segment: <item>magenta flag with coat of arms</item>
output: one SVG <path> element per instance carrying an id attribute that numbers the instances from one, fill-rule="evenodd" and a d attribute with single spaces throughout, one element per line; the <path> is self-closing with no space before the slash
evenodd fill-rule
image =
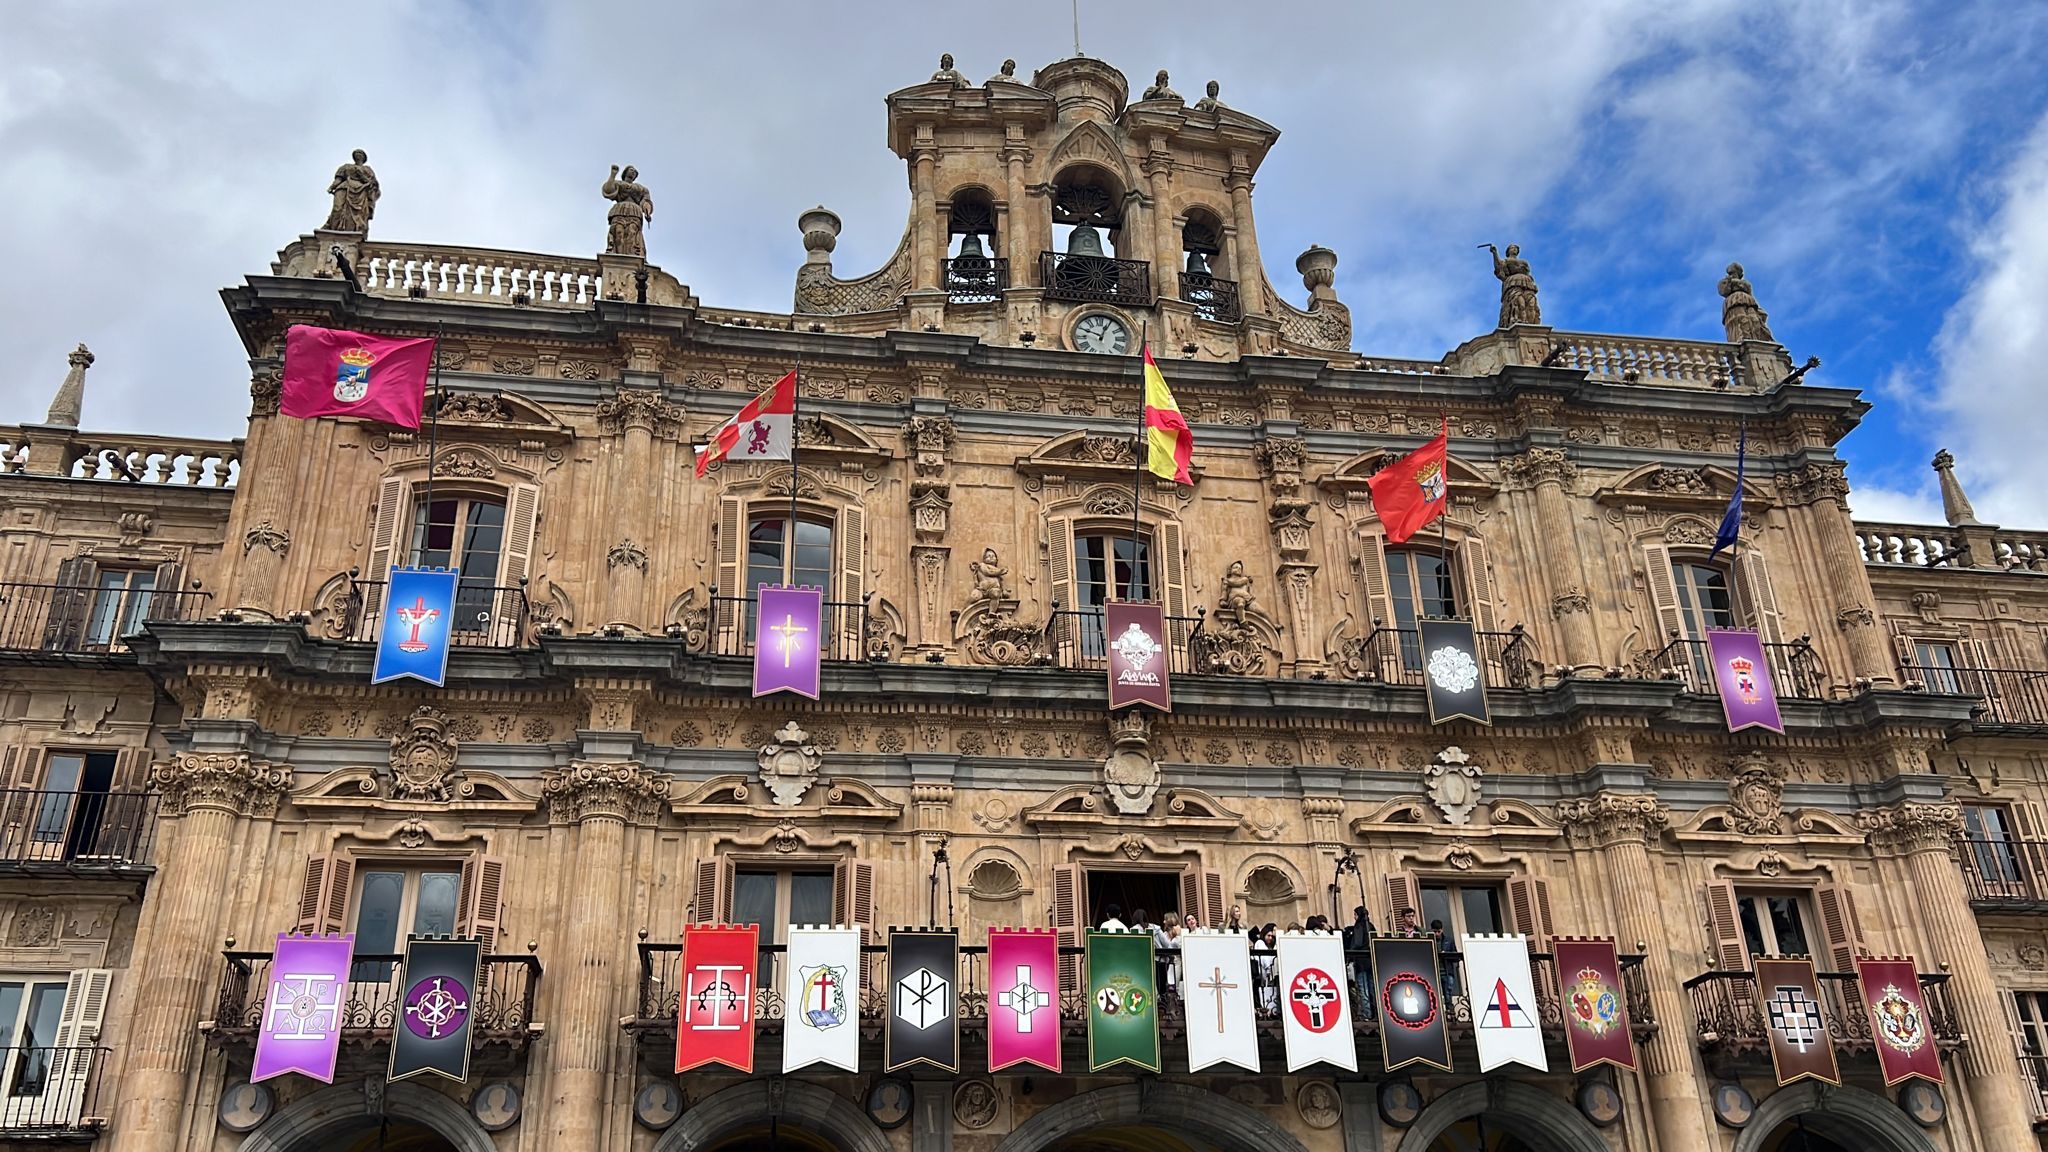
<path id="1" fill-rule="evenodd" d="M 288 329 L 279 411 L 286 416 L 304 419 L 327 416 L 372 420 L 413 429 L 420 427 L 425 391 L 433 362 L 434 340 L 384 337 L 351 331 L 296 325 Z"/>

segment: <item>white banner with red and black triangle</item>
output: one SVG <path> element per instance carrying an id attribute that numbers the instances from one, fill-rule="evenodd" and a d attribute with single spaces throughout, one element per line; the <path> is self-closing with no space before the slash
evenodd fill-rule
<path id="1" fill-rule="evenodd" d="M 1476 1046 L 1482 1074 L 1504 1064 L 1519 1063 L 1540 1071 L 1547 1071 L 1547 1060 L 1533 983 L 1527 937 L 1520 935 L 1469 935 L 1461 938 Z"/>

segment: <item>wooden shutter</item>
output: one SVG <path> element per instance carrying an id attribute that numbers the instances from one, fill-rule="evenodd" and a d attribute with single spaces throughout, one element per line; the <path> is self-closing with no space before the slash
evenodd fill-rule
<path id="1" fill-rule="evenodd" d="M 480 937 L 486 954 L 494 950 L 502 922 L 504 861 L 499 857 L 485 855 L 467 857 L 462 862 L 460 876 L 460 907 L 456 935 L 461 936 Z"/>
<path id="2" fill-rule="evenodd" d="M 1965 694 L 1978 696 L 1990 703 L 1995 703 L 1999 695 L 1999 678 L 1984 673 L 1997 667 L 1984 639 L 1966 638 L 1953 643 L 1952 651 L 1957 665 L 1974 671 L 1957 671 L 1956 676 L 1959 686 Z"/>
<path id="3" fill-rule="evenodd" d="M 1062 610 L 1072 610 L 1077 607 L 1074 590 L 1073 537 L 1072 520 L 1064 517 L 1050 517 L 1047 521 L 1047 534 L 1051 596 L 1057 607 Z"/>
<path id="4" fill-rule="evenodd" d="M 745 500 L 725 495 L 720 498 L 716 531 L 715 594 L 720 597 L 743 598 L 753 594 L 753 590 L 743 587 L 742 563 L 745 529 Z M 714 637 L 735 637 L 740 626 L 735 599 L 715 602 Z M 714 638 L 713 651 L 718 642 Z"/>
<path id="5" fill-rule="evenodd" d="M 1420 887 L 1418 878 L 1411 869 L 1387 873 L 1385 879 L 1388 896 L 1388 917 L 1385 922 L 1387 932 L 1400 932 L 1403 912 L 1412 912 L 1417 929 L 1423 928 L 1420 916 Z"/>
<path id="6" fill-rule="evenodd" d="M 1765 643 L 1782 642 L 1782 625 L 1777 601 L 1771 585 L 1766 559 L 1761 550 L 1753 549 L 1741 553 L 1735 561 L 1736 578 L 1734 591 L 1737 609 L 1744 624 L 1756 629 Z"/>
<path id="7" fill-rule="evenodd" d="M 1476 631 L 1483 633 L 1499 631 L 1493 579 L 1490 569 L 1487 545 L 1481 540 L 1472 537 L 1458 546 L 1455 560 L 1462 568 L 1464 587 L 1470 603 L 1469 615 Z"/>
<path id="8" fill-rule="evenodd" d="M 1056 933 L 1057 945 L 1062 948 L 1081 946 L 1085 896 L 1085 876 L 1081 865 L 1057 865 L 1053 870 L 1051 921 Z M 1062 956 L 1060 960 L 1061 987 L 1077 989 L 1081 986 L 1078 957 Z"/>
<path id="9" fill-rule="evenodd" d="M 1868 952 L 1850 888 L 1842 885 L 1823 885 L 1815 888 L 1815 899 L 1829 960 L 1837 972 L 1853 972 L 1855 958 Z"/>
<path id="10" fill-rule="evenodd" d="M 1189 867 L 1180 872 L 1180 894 L 1179 911 L 1184 919 L 1192 917 L 1204 928 L 1221 928 L 1224 916 L 1222 875 L 1218 870 Z"/>
<path id="11" fill-rule="evenodd" d="M 1522 877 L 1509 880 L 1506 889 L 1512 931 L 1528 936 L 1532 951 L 1546 951 L 1553 927 L 1550 891 L 1547 880 L 1534 877 Z"/>
<path id="12" fill-rule="evenodd" d="M 728 923 L 731 914 L 730 907 L 731 869 L 722 857 L 698 860 L 695 866 L 695 878 L 690 910 L 690 923 Z M 835 919 L 843 913 L 835 906 Z"/>
<path id="13" fill-rule="evenodd" d="M 200 613 L 188 609 L 182 594 L 183 565 L 175 560 L 157 565 L 153 584 L 154 594 L 149 596 L 141 618 L 145 620 L 195 620 Z"/>
<path id="14" fill-rule="evenodd" d="M 1377 624 L 1393 627 L 1395 620 L 1389 595 L 1384 538 L 1376 534 L 1364 534 L 1358 538 L 1358 564 L 1366 601 L 1366 617 L 1360 630 L 1360 637 L 1368 635 Z"/>
<path id="15" fill-rule="evenodd" d="M 1675 638 L 1686 635 L 1686 622 L 1679 604 L 1669 548 L 1661 544 L 1651 544 L 1644 547 L 1646 580 L 1653 614 L 1654 633 L 1646 647 L 1651 653 L 1661 651 Z"/>
<path id="16" fill-rule="evenodd" d="M 2030 801 L 2019 801 L 2009 805 L 2006 811 L 2010 819 L 2005 850 L 2010 851 L 2017 865 L 2019 883 L 2025 886 L 2022 895 L 2031 900 L 2041 899 L 2048 890 L 2048 819 L 2039 805 Z"/>
<path id="17" fill-rule="evenodd" d="M 2018 995 L 2029 994 L 2005 989 L 1998 989 L 1997 996 L 2014 1050 L 2031 1100 L 2039 1100 L 2042 1089 L 2041 1074 L 2043 1070 L 2038 1053 L 2030 1052 L 2016 999 Z"/>
<path id="18" fill-rule="evenodd" d="M 42 1123 L 78 1124 L 97 1053 L 91 1050 L 99 1040 L 110 997 L 112 969 L 90 968 L 70 972 L 54 1046 L 62 1051 L 52 1054 L 51 1082 L 45 1093 L 54 1098 L 53 1111 L 44 1111 L 39 1118 Z"/>
<path id="19" fill-rule="evenodd" d="M 1737 892 L 1734 884 L 1729 882 L 1713 882 L 1704 886 L 1711 957 L 1717 970 L 1736 972 L 1750 968 L 1750 958 L 1742 934 Z M 1637 881 L 1624 877 L 1619 879 L 1624 883 Z"/>
<path id="20" fill-rule="evenodd" d="M 87 557 L 75 556 L 62 561 L 59 565 L 55 582 L 59 586 L 50 593 L 43 646 L 45 650 L 62 651 L 76 648 L 81 641 L 98 579 L 97 562 Z"/>
<path id="21" fill-rule="evenodd" d="M 343 853 L 324 853 L 308 857 L 295 931 L 301 934 L 330 934 L 344 931 L 354 866 L 353 859 Z"/>
<path id="22" fill-rule="evenodd" d="M 865 653 L 864 635 L 865 613 L 863 599 L 866 589 L 866 545 L 863 508 L 849 504 L 840 511 L 836 532 L 838 561 L 833 599 L 853 607 L 840 610 L 837 615 L 840 638 L 836 655 L 843 659 L 861 659 Z"/>
<path id="23" fill-rule="evenodd" d="M 513 484 L 508 492 L 504 544 L 501 560 L 500 584 L 509 589 L 519 589 L 528 578 L 536 540 L 540 490 L 535 484 Z M 527 615 L 523 592 L 509 590 L 500 594 L 497 612 L 497 620 L 514 622 L 512 626 L 523 629 Z"/>
<path id="24" fill-rule="evenodd" d="M 844 859 L 834 869 L 834 920 L 837 925 L 860 926 L 862 945 L 872 945 L 876 938 L 873 903 L 874 895 L 874 865 L 870 862 Z M 863 951 L 859 987 L 864 990 L 872 985 L 870 957 Z"/>
<path id="25" fill-rule="evenodd" d="M 1177 520 L 1165 520 L 1160 525 L 1158 535 L 1160 541 L 1159 576 L 1162 582 L 1165 611 L 1169 616 L 1182 616 L 1189 615 L 1186 575 L 1186 559 L 1183 550 L 1183 527 Z"/>
<path id="26" fill-rule="evenodd" d="M 398 476 L 386 476 L 380 482 L 372 526 L 369 564 L 364 578 L 373 582 L 385 580 L 392 565 L 409 561 L 411 523 L 405 515 L 409 504 L 407 480 Z"/>

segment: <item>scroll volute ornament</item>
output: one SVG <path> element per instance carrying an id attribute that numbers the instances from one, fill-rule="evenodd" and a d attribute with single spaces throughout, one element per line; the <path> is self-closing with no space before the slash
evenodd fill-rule
<path id="1" fill-rule="evenodd" d="M 1556 810 L 1558 820 L 1569 836 L 1578 839 L 1588 839 L 1598 847 L 1629 840 L 1653 842 L 1670 823 L 1670 811 L 1652 795 L 1634 795 L 1610 792 L 1602 792 L 1592 797 L 1566 800 L 1559 803 Z"/>
<path id="2" fill-rule="evenodd" d="M 635 824 L 653 823 L 670 797 L 670 779 L 635 762 L 603 762 L 575 761 L 568 768 L 547 773 L 542 779 L 542 797 L 553 816 L 576 824 L 594 818 L 607 818 Z"/>
<path id="3" fill-rule="evenodd" d="M 1874 847 L 1907 854 L 1925 851 L 1949 852 L 1964 826 L 1961 806 L 1950 803 L 1919 803 L 1907 802 L 1884 808 L 1860 811 L 1856 820 Z"/>
<path id="4" fill-rule="evenodd" d="M 176 817 L 196 809 L 209 808 L 238 815 L 265 816 L 274 814 L 282 797 L 289 793 L 293 776 L 288 768 L 253 761 L 247 753 L 177 753 L 171 760 L 154 764 L 150 770 L 149 783 L 162 794 L 164 815 Z"/>

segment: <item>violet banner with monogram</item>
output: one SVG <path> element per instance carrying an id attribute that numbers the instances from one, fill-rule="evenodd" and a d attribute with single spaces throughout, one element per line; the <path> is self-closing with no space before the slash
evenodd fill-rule
<path id="1" fill-rule="evenodd" d="M 1385 1066 L 1388 1073 L 1418 1062 L 1448 1072 L 1452 1070 L 1439 972 L 1438 941 L 1432 937 L 1376 937 L 1370 942 Z"/>
<path id="2" fill-rule="evenodd" d="M 1573 1074 L 1605 1063 L 1632 1072 L 1637 1066 L 1615 940 L 1610 937 L 1550 937 L 1553 961 L 1561 986 L 1562 1011 Z"/>
<path id="3" fill-rule="evenodd" d="M 1811 958 L 1755 960 L 1757 1010 L 1762 1013 L 1778 1085 L 1784 1086 L 1809 1078 L 1838 1086 L 1840 1079 L 1833 1041 L 1819 993 L 1817 976 Z"/>
<path id="4" fill-rule="evenodd" d="M 1422 620 L 1418 622 L 1420 647 L 1431 724 L 1440 724 L 1456 719 L 1467 719 L 1483 724 L 1490 724 L 1486 693 L 1484 662 L 1480 657 L 1473 624 L 1462 620 Z"/>
<path id="5" fill-rule="evenodd" d="M 959 1071 L 957 988 L 959 974 L 957 930 L 891 930 L 888 936 L 888 1008 L 885 1031 L 884 1070 L 890 1072 L 923 1064 L 949 1073 Z"/>
<path id="6" fill-rule="evenodd" d="M 992 1073 L 1020 1063 L 1034 1064 L 1056 1074 L 1061 1071 L 1060 982 L 1056 932 L 1050 929 L 992 928 L 989 934 L 988 1068 Z"/>
<path id="7" fill-rule="evenodd" d="M 1172 711 L 1169 675 L 1171 637 L 1162 605 L 1150 602 L 1111 600 L 1104 605 L 1104 643 L 1107 659 L 1110 711 L 1141 704 L 1166 712 Z"/>
<path id="8" fill-rule="evenodd" d="M 821 683 L 821 645 L 823 641 L 823 590 L 818 588 L 760 585 L 757 595 L 754 647 L 753 697 L 786 691 L 817 700 Z"/>
<path id="9" fill-rule="evenodd" d="M 399 986 L 399 999 L 393 1024 L 389 1079 L 397 1081 L 424 1074 L 438 1075 L 461 1083 L 467 1079 L 471 1049 L 471 1031 L 482 958 L 482 942 L 475 938 L 408 938 Z"/>
<path id="10" fill-rule="evenodd" d="M 333 1083 L 355 935 L 305 936 L 279 933 L 272 958 L 250 1080 L 256 1082 L 295 1072 L 325 1083 Z"/>
<path id="11" fill-rule="evenodd" d="M 1709 629 L 1705 633 L 1715 680 L 1729 731 L 1736 732 L 1755 727 L 1782 734 L 1784 730 L 1774 686 L 1759 634 L 1754 631 Z"/>
<path id="12" fill-rule="evenodd" d="M 1873 1034 L 1886 1088 L 1917 1077 L 1939 1084 L 1943 1078 L 1915 958 L 1896 958 L 1857 958 L 1855 963 L 1864 1002 L 1872 1019 Z"/>
<path id="13" fill-rule="evenodd" d="M 389 571 L 372 675 L 372 684 L 408 677 L 439 687 L 444 685 L 453 628 L 459 574 L 455 569 L 391 567 Z"/>

